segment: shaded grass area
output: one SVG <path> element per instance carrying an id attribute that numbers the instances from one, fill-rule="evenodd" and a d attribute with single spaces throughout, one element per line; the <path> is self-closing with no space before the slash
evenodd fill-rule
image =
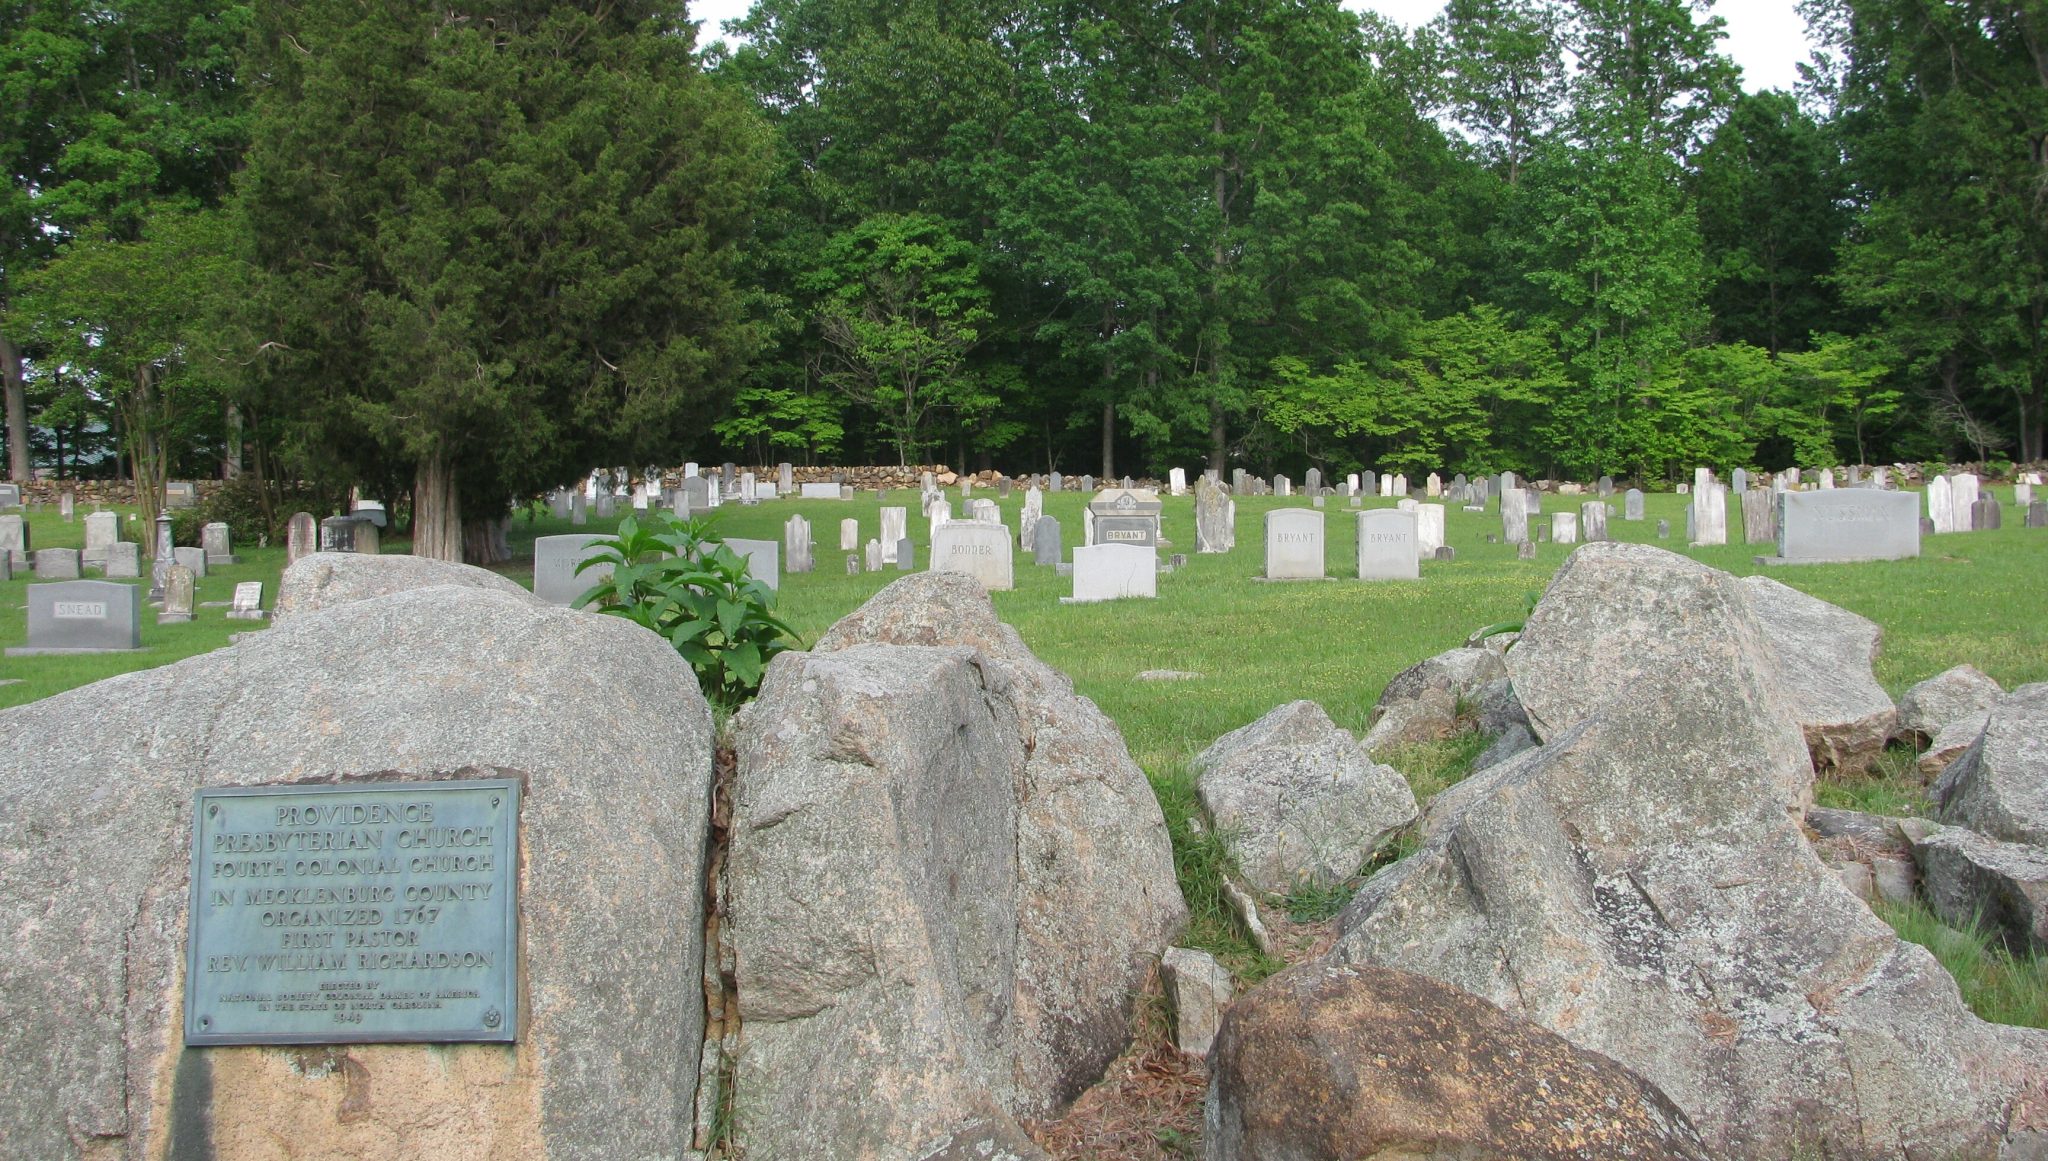
<path id="1" fill-rule="evenodd" d="M 1933 808 L 1917 768 L 1918 752 L 1908 744 L 1892 743 L 1869 772 L 1850 777 L 1831 775 L 1817 779 L 1815 786 L 1815 802 L 1818 806 L 1850 810 L 1892 817 L 1931 817 Z"/>
<path id="2" fill-rule="evenodd" d="M 1526 563 L 1510 545 L 1486 543 L 1501 531 L 1498 513 L 1447 512 L 1447 536 L 1459 559 L 1424 563 L 1421 583 L 1261 582 L 1263 514 L 1278 508 L 1309 506 L 1302 498 L 1239 498 L 1236 552 L 1196 556 L 1192 500 L 1168 498 L 1163 553 L 1187 553 L 1188 567 L 1160 579 L 1160 600 L 1064 607 L 1071 582 L 1017 555 L 1015 591 L 993 595 L 997 609 L 1039 656 L 1064 673 L 1117 723 L 1161 800 L 1192 921 L 1187 943 L 1213 952 L 1244 980 L 1257 980 L 1281 965 L 1253 949 L 1220 888 L 1229 860 L 1219 836 L 1198 827 L 1190 762 L 1212 740 L 1293 699 L 1315 699 L 1345 728 L 1362 733 L 1386 681 L 1409 665 L 1459 644 L 1479 625 L 1518 620 L 1572 548 L 1544 543 Z M 1914 682 L 1966 661 L 2010 687 L 2048 679 L 2048 619 L 2039 614 L 2048 534 L 2011 520 L 1999 531 L 1926 537 L 1919 560 L 1775 569 L 1767 575 L 1876 621 L 1886 633 L 1876 675 L 1895 697 Z M 919 566 L 928 561 L 930 535 L 913 490 L 841 501 L 788 500 L 716 510 L 717 527 L 726 535 L 781 540 L 783 521 L 798 513 L 811 520 L 817 571 L 784 578 L 780 610 L 807 642 L 901 574 L 893 571 L 847 575 L 838 535 L 841 518 L 857 519 L 862 543 L 877 534 L 881 505 L 906 506 Z M 260 625 L 226 620 L 224 609 L 201 609 L 191 624 L 158 626 L 145 611 L 142 654 L 0 659 L 0 706 L 17 705 L 99 679 L 207 652 Z M 1763 571 L 1751 561 L 1766 545 L 1687 549 L 1682 540 L 1687 497 L 1653 493 L 1643 522 L 1609 521 L 1615 539 L 1653 543 L 1741 575 Z M 1893 748 L 1877 776 L 1817 786 L 1821 803 L 1886 814 L 1923 814 L 1928 808 L 1908 749 Z M 1393 760 L 1423 800 L 1462 777 L 1484 742 L 1468 737 L 1402 751 Z M 199 581 L 199 600 L 226 600 L 237 580 L 263 580 L 269 605 L 284 562 L 283 549 L 241 545 L 244 562 Z M 532 540 L 543 534 L 613 531 L 615 520 L 579 527 L 537 513 L 514 520 L 509 536 L 516 560 L 496 571 L 530 585 Z M 2009 984 L 1966 986 L 1966 995 L 2015 988 L 2019 997 L 1978 1010 L 2037 1014 L 2048 996 L 2038 961 L 1990 975 Z M 1331 498 L 1325 509 L 1330 574 L 1354 573 L 1355 527 L 1346 499 Z M 1333 915 L 1363 876 L 1413 842 L 1398 842 L 1345 886 L 1284 899 L 1285 912 L 1302 920 Z M 25 642 L 25 576 L 0 583 L 0 646 Z M 53 509 L 28 515 L 35 547 L 82 546 L 83 523 L 65 524 Z M 1060 520 L 1069 552 L 1080 540 L 1083 495 L 1046 496 L 1046 512 Z M 1150 668 L 1201 673 L 1185 682 L 1137 681 Z M 1540 523 L 1585 498 L 1549 496 Z M 1023 501 L 1021 489 L 999 504 L 1014 530 Z M 1740 540 L 1739 505 L 1730 504 L 1731 537 Z M 1943 958 L 1960 980 L 1977 968 Z M 1656 539 L 1657 520 L 1671 521 L 1672 539 Z"/>
<path id="3" fill-rule="evenodd" d="M 1925 904 L 1917 901 L 1910 905 L 1879 904 L 1874 910 L 1905 939 L 1928 949 L 1957 982 L 1966 1003 L 1982 1020 L 2048 1029 L 2048 953 L 2010 954 L 1993 933 L 1978 923 L 1960 929 L 1943 923 Z"/>

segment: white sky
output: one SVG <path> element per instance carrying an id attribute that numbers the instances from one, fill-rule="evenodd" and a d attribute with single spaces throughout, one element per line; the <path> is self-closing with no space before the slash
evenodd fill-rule
<path id="1" fill-rule="evenodd" d="M 1796 65 L 1805 61 L 1810 51 L 1804 22 L 1788 0 L 1718 0 L 1712 11 L 1728 23 L 1723 48 L 1744 71 L 1744 87 L 1752 92 L 1767 88 L 1791 89 L 1797 78 Z M 1376 10 L 1408 27 L 1427 22 L 1442 10 L 1444 0 L 1346 0 L 1346 7 Z M 721 22 L 742 16 L 751 6 L 751 0 L 693 0 L 689 10 L 704 24 L 700 40 L 706 44 L 719 37 Z"/>

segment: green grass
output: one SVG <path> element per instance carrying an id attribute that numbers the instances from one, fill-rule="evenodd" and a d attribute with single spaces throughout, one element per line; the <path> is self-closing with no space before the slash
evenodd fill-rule
<path id="1" fill-rule="evenodd" d="M 1905 939 L 1928 949 L 1957 982 L 1967 1005 L 1986 1021 L 2048 1029 L 2048 953 L 2037 952 L 2016 956 L 2007 952 L 1997 938 L 1977 923 L 1961 929 L 1945 924 L 1917 900 L 1909 906 L 1878 904 L 1875 910 Z"/>
<path id="2" fill-rule="evenodd" d="M 1117 722 L 1164 804 L 1184 891 L 1195 914 L 1189 942 L 1216 952 L 1242 976 L 1255 979 L 1277 966 L 1250 949 L 1219 890 L 1227 860 L 1218 837 L 1189 827 L 1195 808 L 1188 763 L 1215 738 L 1294 698 L 1317 700 L 1341 726 L 1363 733 L 1382 688 L 1401 669 L 1461 642 L 1480 625 L 1519 620 L 1571 548 L 1541 544 L 1535 561 L 1519 561 L 1513 547 L 1484 541 L 1501 530 L 1497 513 L 1448 512 L 1447 533 L 1458 560 L 1424 563 L 1421 583 L 1261 583 L 1263 513 L 1307 500 L 1247 497 L 1238 499 L 1238 548 L 1226 556 L 1195 555 L 1192 500 L 1168 498 L 1163 532 L 1190 565 L 1160 579 L 1158 600 L 1063 607 L 1070 582 L 1017 556 L 1015 591 L 993 595 L 997 609 L 1038 655 L 1065 674 Z M 2048 618 L 2040 615 L 2040 581 L 2048 556 L 2048 532 L 2023 528 L 2016 518 L 2000 531 L 1926 537 L 1918 560 L 1775 569 L 1768 575 L 1876 621 L 1886 634 L 1876 676 L 1893 693 L 1956 664 L 1970 662 L 2008 687 L 2048 679 Z M 870 491 L 849 502 L 786 500 L 716 511 L 724 534 L 778 540 L 786 518 L 801 512 L 812 521 L 818 569 L 783 580 L 781 612 L 808 641 L 897 577 L 895 570 L 847 576 L 837 543 L 840 518 L 857 518 L 863 540 L 876 535 L 881 501 Z M 19 704 L 124 671 L 163 664 L 216 648 L 250 625 L 226 620 L 223 609 L 202 609 L 192 624 L 159 627 L 145 615 L 142 655 L 7 659 L 0 663 L 0 706 Z M 1609 521 L 1614 538 L 1657 544 L 1738 574 L 1754 574 L 1760 545 L 1689 549 L 1682 543 L 1686 497 L 1652 493 L 1643 522 Z M 1908 751 L 1894 750 L 1881 777 L 1820 785 L 1821 802 L 1893 815 L 1925 811 Z M 1482 743 L 1461 739 L 1403 752 L 1394 761 L 1424 798 L 1461 778 Z M 283 551 L 242 546 L 245 562 L 199 582 L 200 600 L 225 600 L 238 580 L 261 579 L 271 600 Z M 510 537 L 517 561 L 501 573 L 530 584 L 532 538 L 571 531 L 610 532 L 611 522 L 580 528 L 545 516 L 516 519 Z M 1328 563 L 1335 577 L 1354 571 L 1355 533 L 1347 500 L 1327 501 Z M 23 643 L 25 577 L 0 584 L 0 645 Z M 37 547 L 82 545 L 83 524 L 64 524 L 52 510 L 30 515 Z M 1060 520 L 1068 550 L 1079 541 L 1084 496 L 1068 493 L 1046 497 L 1046 511 Z M 929 529 L 908 490 L 889 493 L 888 503 L 906 506 L 920 566 L 928 561 Z M 1199 680 L 1155 683 L 1134 680 L 1145 669 L 1194 670 Z M 1013 529 L 1023 501 L 1021 489 L 999 503 Z M 1584 499 L 1549 496 L 1546 514 Z M 1328 898 L 1303 901 L 1305 915 L 1330 908 Z M 1670 520 L 1674 537 L 1657 541 L 1656 520 Z M 1739 537 L 1739 508 L 1731 503 L 1732 534 Z"/>
<path id="3" fill-rule="evenodd" d="M 1934 806 L 1928 799 L 1917 770 L 1918 753 L 1912 746 L 1895 743 L 1887 748 L 1873 769 L 1864 774 L 1849 778 L 1831 776 L 1818 779 L 1815 788 L 1815 805 L 1894 817 L 1927 817 Z"/>

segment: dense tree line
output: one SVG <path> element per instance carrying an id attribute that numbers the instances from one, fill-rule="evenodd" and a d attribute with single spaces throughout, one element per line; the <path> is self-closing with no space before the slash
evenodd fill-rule
<path id="1" fill-rule="evenodd" d="M 1823 47 L 1799 92 L 1743 94 L 1712 17 L 1684 0 L 1459 0 L 1414 34 L 1320 0 L 759 0 L 727 46 L 701 53 L 680 3 L 465 0 L 428 9 L 400 0 L 26 0 L 0 13 L 0 144 L 12 177 L 0 201 L 0 339 L 11 469 L 121 470 L 147 482 L 225 470 L 410 498 L 422 551 L 488 557 L 506 502 L 604 463 L 944 460 L 961 466 L 1150 475 L 1173 465 L 1429 469 L 1676 478 L 1693 465 L 2041 457 L 2048 367 L 2048 6 L 2037 0 L 1807 0 L 1801 7 Z"/>

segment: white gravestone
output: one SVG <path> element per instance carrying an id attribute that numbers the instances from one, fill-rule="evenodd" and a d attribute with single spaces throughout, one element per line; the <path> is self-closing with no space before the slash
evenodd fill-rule
<path id="1" fill-rule="evenodd" d="M 1267 512 L 1265 520 L 1266 561 L 1265 577 L 1270 580 L 1324 579 L 1326 575 L 1324 513 L 1313 509 L 1288 508 Z"/>
<path id="2" fill-rule="evenodd" d="M 1085 603 L 1130 598 L 1156 598 L 1158 563 L 1156 546 L 1110 543 L 1076 549 L 1074 556 L 1072 572 L 1073 595 L 1064 599 L 1065 603 Z"/>
<path id="3" fill-rule="evenodd" d="M 812 532 L 809 522 L 803 516 L 792 516 L 785 523 L 785 555 L 788 571 L 793 574 L 807 574 L 813 571 L 814 563 Z"/>
<path id="4" fill-rule="evenodd" d="M 1979 479 L 1972 473 L 1958 473 L 1950 480 L 1952 509 L 1951 526 L 1953 531 L 1966 532 L 1975 530 L 1972 513 L 1980 494 Z"/>
<path id="5" fill-rule="evenodd" d="M 1176 467 L 1169 471 L 1169 490 L 1171 495 L 1178 496 L 1186 494 L 1187 489 L 1186 474 L 1184 469 Z"/>
<path id="6" fill-rule="evenodd" d="M 1367 581 L 1420 579 L 1417 513 L 1396 509 L 1376 509 L 1356 513 L 1358 579 Z"/>
<path id="7" fill-rule="evenodd" d="M 1447 508 L 1445 504 L 1421 504 L 1416 508 L 1418 549 L 1421 556 L 1432 557 L 1438 549 L 1447 545 L 1446 532 Z"/>
<path id="8" fill-rule="evenodd" d="M 935 529 L 931 551 L 931 571 L 959 573 L 973 577 L 989 591 L 1008 591 L 1014 587 L 1012 548 L 1007 529 L 1001 525 L 969 521 L 949 521 Z"/>
<path id="9" fill-rule="evenodd" d="M 1953 487 L 1948 477 L 1937 476 L 1927 481 L 1926 490 L 1927 513 L 1935 533 L 1947 533 L 1956 531 L 1953 501 Z"/>
<path id="10" fill-rule="evenodd" d="M 536 596 L 550 604 L 569 607 L 588 589 L 610 575 L 611 565 L 596 565 L 578 574 L 575 569 L 581 561 L 596 555 L 595 543 L 607 537 L 585 534 L 567 534 L 535 538 L 534 544 L 534 591 Z"/>
<path id="11" fill-rule="evenodd" d="M 1553 513 L 1551 519 L 1551 538 L 1554 543 L 1564 545 L 1577 543 L 1579 538 L 1579 514 L 1572 512 Z"/>
<path id="12" fill-rule="evenodd" d="M 939 528 L 948 523 L 952 522 L 952 506 L 950 501 L 942 499 L 933 502 L 928 513 L 928 528 L 931 535 L 935 537 Z"/>
<path id="13" fill-rule="evenodd" d="M 860 547 L 859 526 L 857 518 L 844 518 L 840 523 L 839 550 L 849 552 L 858 551 Z"/>
<path id="14" fill-rule="evenodd" d="M 897 543 L 907 535 L 907 506 L 885 506 L 880 508 L 879 537 L 883 563 L 895 564 Z"/>
<path id="15" fill-rule="evenodd" d="M 780 579 L 780 543 L 775 541 L 737 538 L 727 538 L 724 542 L 726 547 L 747 560 L 750 575 L 772 589 L 779 589 Z"/>

